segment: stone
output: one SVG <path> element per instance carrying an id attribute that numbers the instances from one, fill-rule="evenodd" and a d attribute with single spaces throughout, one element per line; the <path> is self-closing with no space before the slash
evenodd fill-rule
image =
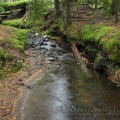
<path id="1" fill-rule="evenodd" d="M 42 44 L 45 46 L 49 44 L 47 43 Z"/>
<path id="2" fill-rule="evenodd" d="M 50 61 L 54 61 L 56 60 L 52 57 L 50 57 L 46 60 Z"/>
<path id="3" fill-rule="evenodd" d="M 45 42 L 48 42 L 49 40 L 50 39 L 46 38 L 42 40 Z"/>
<path id="4" fill-rule="evenodd" d="M 28 75 L 31 75 L 31 73 L 28 73 Z"/>
<path id="5" fill-rule="evenodd" d="M 41 41 L 40 40 L 39 45 L 43 45 L 44 43 L 45 42 Z"/>
<path id="6" fill-rule="evenodd" d="M 41 50 L 41 46 L 37 46 L 35 49 L 37 50 Z"/>
<path id="7" fill-rule="evenodd" d="M 51 44 L 51 47 L 56 47 L 56 44 Z"/>
<path id="8" fill-rule="evenodd" d="M 26 85 L 22 82 L 18 82 L 15 84 L 22 86 Z"/>
<path id="9" fill-rule="evenodd" d="M 32 89 L 34 87 L 30 85 L 26 85 L 26 86 L 28 89 Z"/>

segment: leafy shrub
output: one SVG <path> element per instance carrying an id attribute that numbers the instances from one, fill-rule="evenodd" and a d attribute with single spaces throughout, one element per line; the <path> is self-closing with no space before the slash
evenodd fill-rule
<path id="1" fill-rule="evenodd" d="M 5 12 L 5 10 L 1 5 L 0 7 L 0 13 L 3 12 Z"/>

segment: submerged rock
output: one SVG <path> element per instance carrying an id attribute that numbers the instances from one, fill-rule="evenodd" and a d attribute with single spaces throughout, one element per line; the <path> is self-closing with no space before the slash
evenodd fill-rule
<path id="1" fill-rule="evenodd" d="M 44 43 L 45 42 L 41 41 L 40 40 L 39 45 L 43 45 Z"/>
<path id="2" fill-rule="evenodd" d="M 51 44 L 51 47 L 56 47 L 56 44 Z"/>
<path id="3" fill-rule="evenodd" d="M 43 49 L 40 47 L 42 46 L 38 46 L 34 49 L 39 50 Z"/>

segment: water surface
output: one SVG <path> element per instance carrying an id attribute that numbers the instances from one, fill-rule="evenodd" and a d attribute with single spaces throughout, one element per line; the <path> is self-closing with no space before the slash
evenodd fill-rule
<path id="1" fill-rule="evenodd" d="M 55 51 L 59 57 L 58 58 L 52 65 L 49 65 L 48 69 L 42 78 L 43 79 L 39 79 L 33 86 L 33 89 L 30 90 L 30 93 L 27 98 L 22 105 L 21 115 L 22 113 L 21 119 L 24 120 L 119 120 L 120 114 L 120 92 L 119 88 L 117 88 L 108 80 L 102 77 L 103 76 L 97 77 L 92 71 L 91 75 L 87 75 L 87 73 L 83 72 L 80 67 L 76 62 L 74 58 L 71 54 L 71 53 L 61 47 Z M 48 52 L 53 52 L 52 50 Z"/>

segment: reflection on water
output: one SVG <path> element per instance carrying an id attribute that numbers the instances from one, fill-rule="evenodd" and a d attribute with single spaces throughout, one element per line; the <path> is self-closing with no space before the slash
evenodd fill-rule
<path id="1" fill-rule="evenodd" d="M 75 62 L 74 58 L 69 54 L 66 54 L 66 56 L 63 55 L 59 56 L 60 60 L 60 61 L 59 65 L 55 64 L 55 68 L 54 66 L 50 66 L 48 71 L 45 74 L 42 79 L 41 79 L 35 83 L 33 89 L 30 90 L 30 93 L 27 99 L 24 104 L 23 103 L 24 109 L 22 111 L 23 116 L 22 119 L 25 120 L 119 120 L 120 110 L 120 91 L 117 87 L 116 89 L 111 82 L 103 78 L 97 78 L 92 72 L 92 76 L 89 77 L 85 75 L 80 68 Z"/>

